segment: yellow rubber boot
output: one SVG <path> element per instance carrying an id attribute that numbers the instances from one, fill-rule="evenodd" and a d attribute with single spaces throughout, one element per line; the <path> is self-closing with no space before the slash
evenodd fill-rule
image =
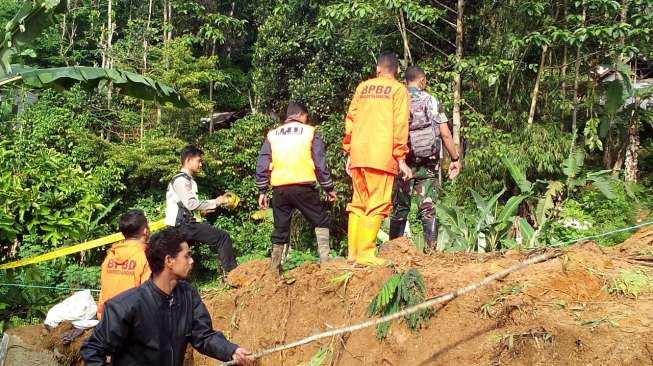
<path id="1" fill-rule="evenodd" d="M 352 262 L 356 260 L 357 254 L 357 247 L 358 243 L 357 242 L 358 228 L 360 216 L 353 213 L 349 213 L 348 222 L 348 253 L 347 260 Z"/>
<path id="2" fill-rule="evenodd" d="M 357 237 L 358 245 L 358 250 L 356 260 L 357 264 L 369 266 L 377 266 L 384 265 L 388 262 L 386 260 L 375 256 L 376 246 L 376 240 L 377 234 L 381 226 L 383 220 L 383 216 L 376 215 L 374 216 L 361 216 L 358 225 L 358 233 Z"/>

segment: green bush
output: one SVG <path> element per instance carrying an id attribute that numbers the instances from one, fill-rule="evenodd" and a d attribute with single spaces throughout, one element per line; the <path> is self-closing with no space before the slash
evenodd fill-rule
<path id="1" fill-rule="evenodd" d="M 581 189 L 577 195 L 564 201 L 558 219 L 553 222 L 545 235 L 551 242 L 575 240 L 582 237 L 600 234 L 617 229 L 628 227 L 636 224 L 636 214 L 639 206 L 650 204 L 650 197 L 644 190 L 636 189 L 630 196 L 623 183 L 612 183 L 612 189 L 615 195 L 615 199 L 609 199 L 596 189 L 588 187 Z M 622 242 L 632 235 L 632 231 L 626 231 L 603 237 L 592 239 L 601 245 L 614 245 Z"/>

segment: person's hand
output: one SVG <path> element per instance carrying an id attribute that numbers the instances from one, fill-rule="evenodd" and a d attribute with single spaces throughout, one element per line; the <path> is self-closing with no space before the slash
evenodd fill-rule
<path id="1" fill-rule="evenodd" d="M 220 196 L 216 197 L 214 200 L 217 206 L 221 206 L 225 204 L 226 200 L 225 194 Z"/>
<path id="2" fill-rule="evenodd" d="M 351 171 L 350 164 L 351 166 L 351 159 L 349 155 L 347 157 L 345 168 L 345 172 L 346 170 L 347 175 L 351 177 L 352 176 Z"/>
<path id="3" fill-rule="evenodd" d="M 458 176 L 461 170 L 461 166 L 460 161 L 455 161 L 457 162 L 451 162 L 448 169 L 449 176 L 450 177 L 448 178 L 452 180 Z"/>
<path id="4" fill-rule="evenodd" d="M 327 198 L 328 202 L 335 202 L 337 198 L 337 195 L 335 191 L 329 191 L 331 192 L 327 192 Z"/>
<path id="5" fill-rule="evenodd" d="M 400 160 L 398 161 L 399 165 L 399 169 L 403 175 L 402 179 L 405 181 L 409 180 L 413 177 L 412 171 L 408 165 L 406 164 L 405 160 Z"/>
<path id="6" fill-rule="evenodd" d="M 254 361 L 254 359 L 248 355 L 252 354 L 247 350 L 244 348 L 240 347 L 235 350 L 232 356 L 233 360 L 237 361 L 239 365 L 252 365 Z"/>
<path id="7" fill-rule="evenodd" d="M 266 194 L 265 193 L 261 193 L 258 198 L 258 202 L 260 209 L 267 209 L 269 206 L 269 200 Z"/>

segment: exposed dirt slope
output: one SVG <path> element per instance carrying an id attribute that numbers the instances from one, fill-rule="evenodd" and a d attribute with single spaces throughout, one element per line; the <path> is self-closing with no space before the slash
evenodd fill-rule
<path id="1" fill-rule="evenodd" d="M 394 321 L 386 340 L 377 340 L 373 327 L 335 339 L 318 342 L 266 357 L 260 365 L 298 365 L 308 362 L 320 348 L 326 347 L 332 352 L 326 365 L 653 365 L 653 289 L 644 289 L 637 299 L 609 291 L 622 271 L 641 271 L 653 277 L 653 228 L 636 233 L 624 243 L 613 248 L 603 249 L 591 243 L 580 244 L 566 251 L 561 257 L 529 267 L 491 285 L 436 308 L 426 328 L 414 333 L 410 332 L 403 321 Z M 486 254 L 440 253 L 422 256 L 407 239 L 399 239 L 384 244 L 380 255 L 394 262 L 394 267 L 376 268 L 357 268 L 340 259 L 324 266 L 309 263 L 287 273 L 285 281 L 278 281 L 268 272 L 269 260 L 250 261 L 231 273 L 228 280 L 235 289 L 224 293 L 206 292 L 204 296 L 216 328 L 224 331 L 228 338 L 254 351 L 289 342 L 336 327 L 340 327 L 367 320 L 367 305 L 392 273 L 414 267 L 423 273 L 429 298 L 479 280 L 526 258 L 528 253 L 511 252 Z M 66 323 L 49 333 L 41 325 L 8 330 L 26 345 L 12 348 L 14 360 L 36 360 L 37 355 L 51 360 L 54 356 L 65 364 L 79 364 L 78 350 L 89 331 L 68 346 L 61 345 L 60 335 L 71 326 Z M 215 365 L 216 361 L 194 353 L 194 365 Z M 348 283 L 333 284 L 332 279 L 348 272 L 352 273 Z M 44 366 L 49 364 L 39 358 L 37 363 Z"/>
<path id="2" fill-rule="evenodd" d="M 296 365 L 309 361 L 322 346 L 331 349 L 331 365 L 653 365 L 653 297 L 650 289 L 642 292 L 637 299 L 609 292 L 621 270 L 638 271 L 653 274 L 647 260 L 653 258 L 653 228 L 639 232 L 619 246 L 604 250 L 592 243 L 580 244 L 568 250 L 561 257 L 529 267 L 489 286 L 437 308 L 425 329 L 411 334 L 403 321 L 394 321 L 387 339 L 379 342 L 372 327 L 340 338 L 315 343 L 266 357 L 261 365 Z M 403 271 L 412 266 L 423 272 L 429 297 L 437 295 L 481 279 L 526 258 L 528 254 L 512 251 L 502 254 L 439 253 L 427 256 L 417 253 L 409 241 L 400 239 L 384 244 L 380 255 L 395 262 L 395 268 L 354 268 L 342 259 L 321 267 L 314 263 L 309 263 L 287 273 L 285 282 L 275 280 L 267 271 L 269 260 L 247 262 L 229 275 L 229 282 L 237 289 L 205 299 L 216 328 L 224 331 L 228 338 L 252 350 L 260 350 L 327 330 L 367 320 L 366 310 L 370 300 L 395 270 Z M 333 285 L 331 279 L 346 272 L 353 272 L 346 287 Z M 215 361 L 195 354 L 195 365 L 215 365 Z"/>

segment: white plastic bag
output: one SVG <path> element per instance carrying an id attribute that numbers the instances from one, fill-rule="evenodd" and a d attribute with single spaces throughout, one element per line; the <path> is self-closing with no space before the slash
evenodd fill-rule
<path id="1" fill-rule="evenodd" d="M 49 310 L 44 323 L 52 328 L 57 327 L 63 321 L 71 321 L 74 327 L 80 329 L 86 329 L 94 326 L 99 322 L 95 319 L 97 311 L 97 305 L 92 296 L 90 290 L 83 290 L 77 292 L 54 306 Z"/>

